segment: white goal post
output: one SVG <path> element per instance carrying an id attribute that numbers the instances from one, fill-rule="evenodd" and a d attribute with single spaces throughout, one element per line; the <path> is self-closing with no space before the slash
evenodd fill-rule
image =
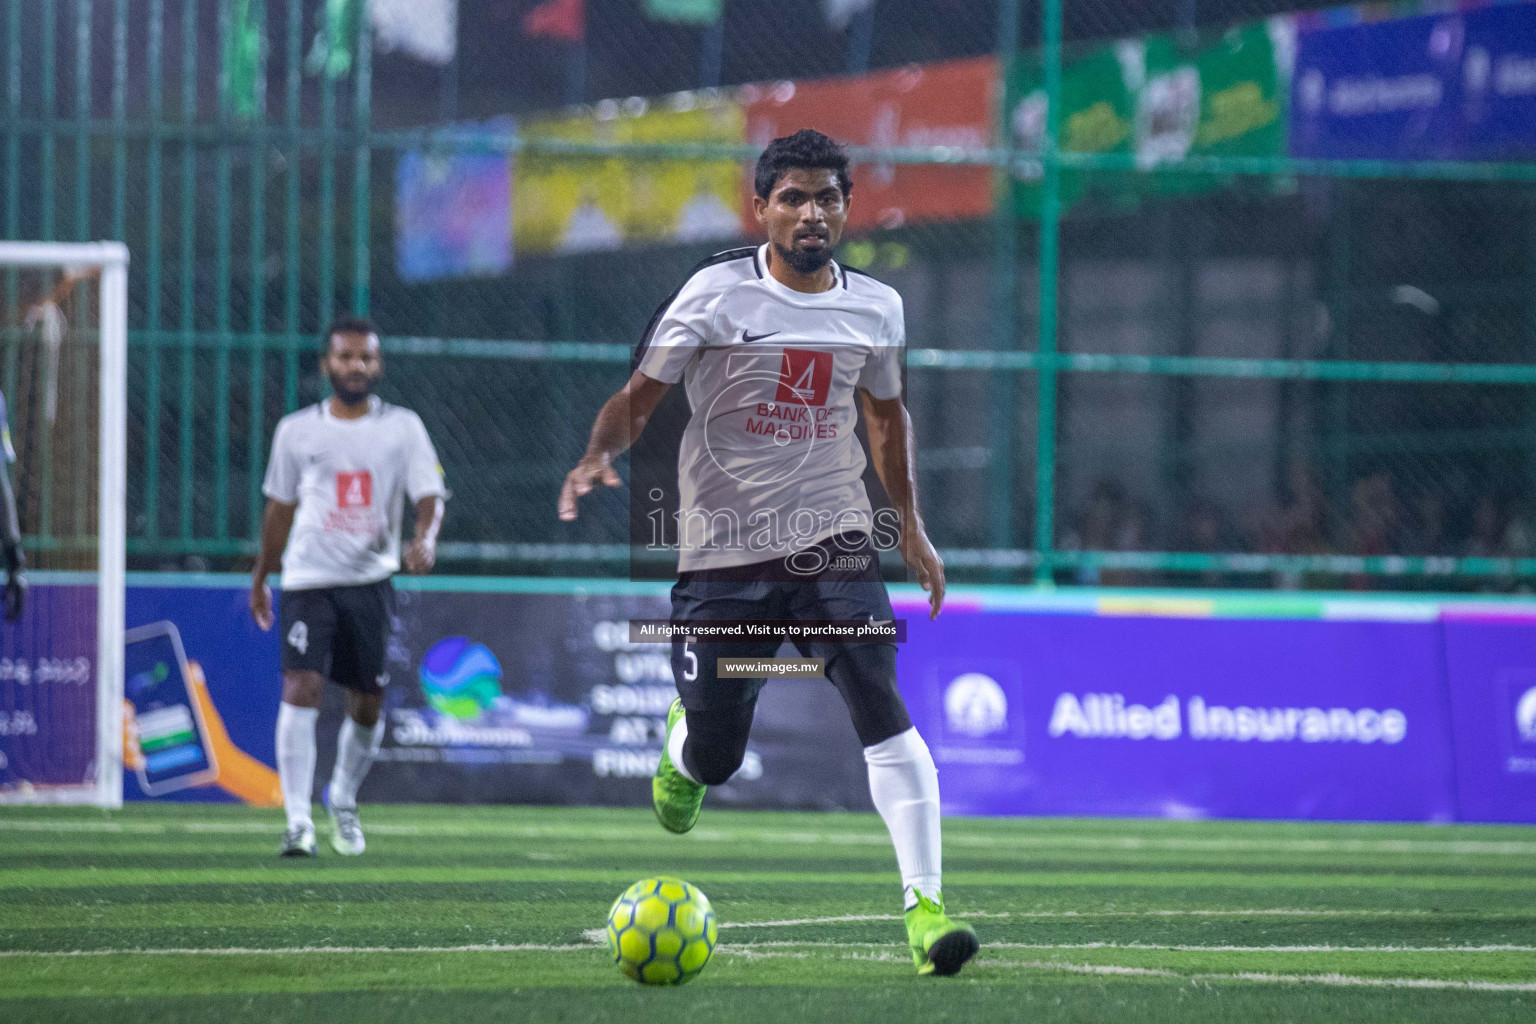
<path id="1" fill-rule="evenodd" d="M 96 558 L 95 744 L 94 769 L 77 785 L 0 787 L 0 803 L 86 803 L 118 808 L 122 803 L 127 445 L 127 322 L 129 250 L 125 244 L 111 241 L 79 243 L 0 241 L 0 274 L 12 269 L 99 270 L 99 408 L 95 554 Z"/>

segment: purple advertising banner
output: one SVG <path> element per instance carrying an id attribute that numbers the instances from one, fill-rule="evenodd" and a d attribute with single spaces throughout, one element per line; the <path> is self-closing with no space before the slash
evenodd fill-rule
<path id="1" fill-rule="evenodd" d="M 54 787 L 93 786 L 95 781 L 96 707 L 97 590 L 88 586 L 32 587 L 19 622 L 0 626 L 0 792 L 31 794 Z"/>
<path id="2" fill-rule="evenodd" d="M 1536 618 L 1448 613 L 1444 618 L 1445 656 L 1450 708 L 1457 759 L 1456 780 L 1461 818 L 1476 821 L 1536 821 Z"/>
<path id="3" fill-rule="evenodd" d="M 1197 619 L 958 612 L 944 615 L 942 629 L 911 629 L 899 663 L 902 690 L 940 768 L 946 811 L 960 814 L 1125 815 L 1182 818 L 1225 817 L 1448 821 L 1457 818 L 1449 732 L 1439 660 L 1439 626 L 1433 623 Z"/>

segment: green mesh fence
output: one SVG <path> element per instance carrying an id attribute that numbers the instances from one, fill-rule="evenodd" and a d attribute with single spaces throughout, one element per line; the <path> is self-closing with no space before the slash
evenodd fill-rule
<path id="1" fill-rule="evenodd" d="M 652 225 L 669 193 L 694 188 L 739 211 L 761 103 L 809 108 L 857 136 L 854 204 L 871 204 L 839 254 L 902 291 L 909 325 L 908 400 L 918 433 L 919 482 L 929 529 L 957 579 L 1115 584 L 1515 588 L 1536 576 L 1536 163 L 1459 159 L 1337 159 L 1287 155 L 1290 79 L 1254 67 L 1291 69 L 1297 30 L 1324 23 L 1290 3 L 880 0 L 829 24 L 822 0 L 761 4 L 725 0 L 720 18 L 693 25 L 654 20 L 633 0 L 588 0 L 580 40 L 529 32 L 534 4 L 459 0 L 457 57 L 442 68 L 378 46 L 361 16 L 344 46 L 326 38 L 318 0 L 0 0 L 0 236 L 11 239 L 123 238 L 132 249 L 129 552 L 140 568 L 244 568 L 255 546 L 265 452 L 278 417 L 320 397 L 316 332 L 338 312 L 369 312 L 387 333 L 388 397 L 422 412 L 453 488 L 442 554 L 461 572 L 617 574 L 628 567 L 625 496 L 598 495 L 575 525 L 556 521 L 553 498 L 600 404 L 628 375 L 630 350 L 657 305 L 701 256 L 751 240 L 750 224 L 719 222 L 690 240 Z M 408 271 L 397 248 L 407 232 L 397 193 L 414 162 L 477 156 L 510 162 L 510 265 L 426 279 Z M 6 395 L 26 387 L 28 296 L 13 283 L 0 293 Z M 624 195 L 614 242 L 567 246 L 552 203 L 612 210 Z M 918 79 L 927 74 L 935 109 L 901 122 L 881 105 Z M 24 525 L 35 547 L 54 542 L 50 511 L 34 503 Z M 344 50 L 349 64 L 338 78 L 304 66 Z M 70 321 L 89 325 L 95 313 L 84 299 L 61 306 Z"/>

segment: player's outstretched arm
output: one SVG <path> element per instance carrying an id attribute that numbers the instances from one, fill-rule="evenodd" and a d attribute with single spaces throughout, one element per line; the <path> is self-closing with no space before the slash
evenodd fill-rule
<path id="1" fill-rule="evenodd" d="M 563 521 L 576 520 L 578 499 L 589 493 L 598 482 L 610 487 L 622 487 L 622 480 L 613 467 L 613 461 L 637 440 L 650 417 L 671 385 L 635 371 L 624 387 L 607 401 L 596 418 L 585 454 L 565 479 L 558 501 L 558 516 Z"/>
<path id="2" fill-rule="evenodd" d="M 941 609 L 945 591 L 944 563 L 929 539 L 918 507 L 913 436 L 910 419 L 901 398 L 877 399 L 866 390 L 861 390 L 872 459 L 877 473 L 901 521 L 901 554 L 919 583 L 930 595 L 930 619 L 936 618 Z"/>
<path id="3" fill-rule="evenodd" d="M 440 495 L 426 495 L 415 503 L 416 515 L 413 539 L 406 551 L 404 560 L 406 571 L 412 574 L 425 574 L 435 566 L 435 546 L 442 522 L 445 502 Z"/>
<path id="4" fill-rule="evenodd" d="M 273 623 L 270 589 L 266 582 L 268 575 L 280 568 L 281 560 L 292 526 L 297 505 L 282 502 L 269 498 L 264 511 L 261 549 L 254 565 L 250 603 L 253 618 L 263 631 L 270 630 Z"/>

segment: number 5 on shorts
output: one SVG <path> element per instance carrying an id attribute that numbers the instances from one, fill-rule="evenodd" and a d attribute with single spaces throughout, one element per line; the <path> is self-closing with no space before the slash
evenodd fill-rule
<path id="1" fill-rule="evenodd" d="M 683 648 L 683 656 L 688 667 L 684 671 L 683 676 L 684 680 L 689 681 L 697 680 L 698 674 L 698 659 L 696 654 L 689 649 L 689 644 L 692 640 L 685 640 Z"/>
<path id="2" fill-rule="evenodd" d="M 307 653 L 308 640 L 306 623 L 302 621 L 296 621 L 287 634 L 286 641 L 302 655 Z"/>

